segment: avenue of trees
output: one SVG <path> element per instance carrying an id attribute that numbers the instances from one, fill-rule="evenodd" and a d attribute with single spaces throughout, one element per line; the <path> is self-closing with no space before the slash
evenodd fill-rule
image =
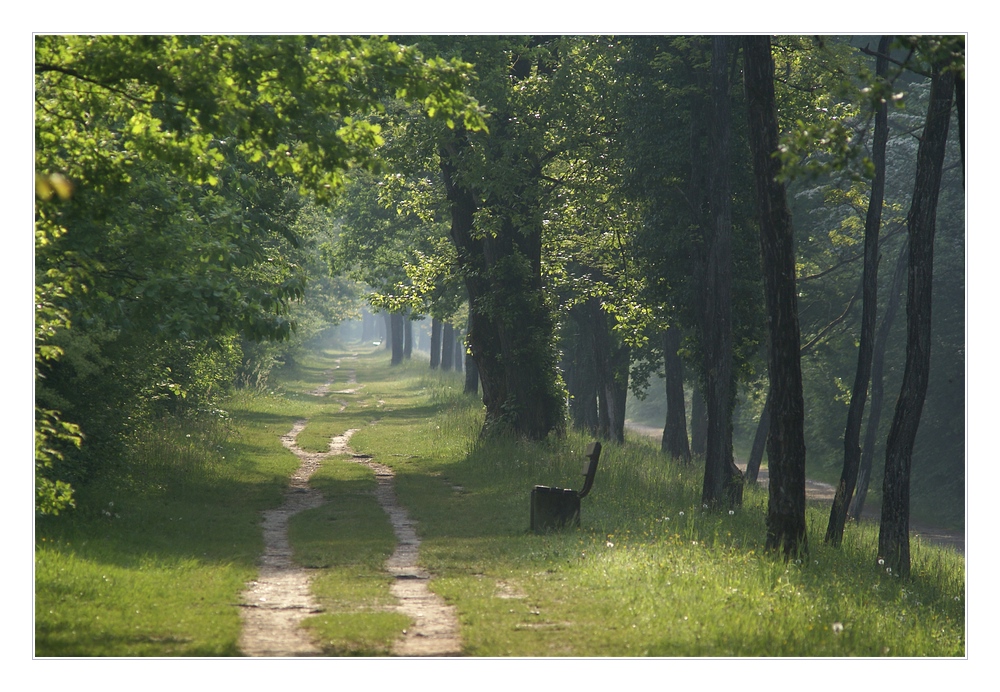
<path id="1" fill-rule="evenodd" d="M 720 509 L 737 507 L 766 455 L 770 479 L 766 546 L 789 557 L 804 554 L 806 465 L 835 469 L 842 475 L 825 540 L 836 545 L 871 493 L 883 504 L 878 558 L 904 576 L 909 570 L 908 515 L 914 497 L 964 516 L 964 37 L 542 36 L 266 37 L 39 36 L 36 40 L 36 468 L 39 511 L 62 512 L 73 504 L 72 488 L 127 449 L 129 435 L 164 416 L 209 415 L 229 387 L 265 387 L 271 366 L 293 357 L 296 345 L 339 321 L 383 318 L 392 363 L 411 357 L 413 319 L 432 319 L 432 367 L 456 364 L 485 405 L 483 434 L 541 440 L 575 426 L 608 441 L 624 441 L 627 398 L 662 393 L 667 403 L 662 444 L 664 456 L 704 466 L 703 504 Z M 734 462 L 734 433 L 753 438 L 745 474 Z"/>

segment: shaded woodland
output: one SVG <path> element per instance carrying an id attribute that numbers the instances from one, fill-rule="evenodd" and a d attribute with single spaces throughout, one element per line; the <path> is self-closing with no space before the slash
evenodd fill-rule
<path id="1" fill-rule="evenodd" d="M 770 473 L 767 546 L 789 557 L 805 554 L 805 474 L 840 479 L 826 540 L 835 545 L 866 501 L 881 504 L 879 556 L 906 575 L 911 507 L 944 524 L 963 526 L 965 490 L 965 45 L 963 36 L 435 36 L 424 37 L 258 36 L 37 36 L 35 40 L 35 374 L 37 508 L 43 513 L 76 512 L 73 489 L 117 468 L 138 431 L 169 418 L 225 415 L 224 398 L 237 387 L 267 390 L 269 373 L 294 359 L 301 345 L 339 325 L 359 320 L 360 341 L 384 347 L 393 364 L 412 358 L 426 322 L 430 368 L 464 371 L 466 391 L 484 401 L 483 435 L 542 440 L 576 426 L 609 443 L 624 443 L 627 418 L 663 427 L 663 457 L 704 467 L 703 503 L 721 510 L 736 507 L 763 462 Z"/>

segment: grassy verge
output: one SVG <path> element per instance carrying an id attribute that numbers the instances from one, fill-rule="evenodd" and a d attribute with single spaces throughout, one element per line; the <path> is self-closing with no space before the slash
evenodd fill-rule
<path id="1" fill-rule="evenodd" d="M 793 564 L 762 553 L 766 494 L 748 491 L 744 508 L 730 515 L 700 508 L 700 472 L 666 462 L 653 443 L 636 439 L 623 446 L 606 445 L 594 489 L 584 501 L 582 529 L 541 536 L 528 533 L 529 489 L 535 484 L 577 485 L 584 438 L 578 435 L 537 444 L 478 441 L 482 404 L 462 394 L 459 374 L 430 372 L 424 361 L 391 368 L 384 352 L 364 353 L 349 361 L 347 351 L 319 351 L 287 371 L 277 396 L 239 396 L 227 408 L 231 416 L 195 427 L 163 426 L 139 444 L 135 461 L 82 490 L 76 513 L 36 522 L 35 647 L 38 656 L 236 656 L 240 622 L 237 601 L 262 549 L 258 511 L 277 505 L 297 460 L 279 442 L 296 419 L 310 420 L 298 439 L 303 449 L 326 450 L 330 437 L 355 428 L 350 446 L 395 469 L 397 496 L 419 525 L 422 564 L 435 575 L 430 587 L 457 607 L 467 656 L 963 656 L 965 651 L 965 564 L 953 551 L 914 543 L 913 577 L 904 582 L 873 565 L 877 532 L 873 525 L 851 526 L 839 551 L 821 544 L 828 508 L 809 509 L 811 555 Z M 409 620 L 391 610 L 390 581 L 380 567 L 395 545 L 390 525 L 372 495 L 374 480 L 368 468 L 332 457 L 312 479 L 330 503 L 294 517 L 290 531 L 296 559 L 313 570 L 313 591 L 325 611 L 306 622 L 327 655 L 384 655 Z M 348 369 L 356 370 L 360 390 L 346 394 Z M 331 393 L 319 398 L 309 392 L 332 379 Z"/>
<path id="2" fill-rule="evenodd" d="M 238 594 L 255 573 L 255 562 L 262 548 L 258 511 L 277 504 L 296 460 L 282 448 L 276 431 L 290 427 L 289 417 L 276 399 L 243 399 L 249 419 L 227 418 L 184 424 L 166 422 L 136 441 L 133 458 L 105 471 L 101 479 L 78 489 L 78 511 L 35 521 L 35 654 L 41 656 L 236 656 L 240 625 Z"/>

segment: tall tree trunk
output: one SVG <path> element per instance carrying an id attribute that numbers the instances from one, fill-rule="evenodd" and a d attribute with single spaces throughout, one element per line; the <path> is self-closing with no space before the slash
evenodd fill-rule
<path id="1" fill-rule="evenodd" d="M 707 229 L 707 257 L 705 295 L 706 306 L 704 321 L 706 338 L 705 349 L 706 393 L 708 413 L 708 434 L 702 497 L 702 503 L 714 507 L 740 505 L 742 500 L 742 474 L 733 462 L 732 437 L 732 307 L 731 288 L 732 266 L 732 239 L 730 165 L 730 136 L 731 130 L 727 63 L 728 39 L 722 35 L 712 38 L 712 92 L 709 139 L 710 167 L 709 177 L 711 222 Z"/>
<path id="2" fill-rule="evenodd" d="M 444 371 L 450 371 L 453 366 L 455 350 L 454 347 L 455 340 L 454 333 L 454 326 L 450 323 L 443 323 L 442 336 L 441 359 L 440 368 Z"/>
<path id="3" fill-rule="evenodd" d="M 756 485 L 770 427 L 770 391 L 765 401 L 754 436 L 745 474 L 745 485 Z"/>
<path id="4" fill-rule="evenodd" d="M 506 199 L 495 202 L 493 209 L 503 212 L 497 233 L 481 237 L 473 232 L 473 218 L 476 207 L 475 195 L 460 181 L 457 166 L 462 141 L 460 132 L 457 138 L 442 148 L 440 165 L 452 213 L 451 237 L 456 246 L 458 263 L 469 293 L 472 324 L 468 337 L 470 347 L 477 361 L 486 412 L 483 434 L 510 434 L 529 439 L 543 439 L 550 433 L 563 434 L 565 427 L 565 394 L 558 382 L 558 354 L 554 342 L 555 321 L 544 292 L 541 275 L 541 226 L 523 227 L 521 220 L 535 218 L 529 209 L 513 209 Z M 542 173 L 538 165 L 513 199 L 533 197 L 529 187 Z M 491 139 L 501 140 L 503 118 L 499 118 Z"/>
<path id="5" fill-rule="evenodd" d="M 609 319 L 598 299 L 592 297 L 587 303 L 590 321 L 598 389 L 599 413 L 599 434 L 606 439 L 624 443 L 624 424 L 628 374 L 629 350 L 627 346 L 619 341 L 613 333 L 609 324 Z"/>
<path id="6" fill-rule="evenodd" d="M 441 354 L 441 346 L 442 324 L 440 320 L 432 317 L 430 347 L 430 369 L 436 369 L 440 366 Z"/>
<path id="7" fill-rule="evenodd" d="M 766 546 L 767 550 L 781 550 L 787 559 L 808 551 L 805 517 L 805 466 L 804 417 L 793 231 L 784 188 L 777 178 L 781 162 L 775 157 L 778 147 L 778 128 L 774 89 L 774 69 L 769 36 L 751 36 L 744 39 L 745 80 L 749 133 L 758 206 L 766 307 L 769 327 L 769 376 L 772 401 L 770 432 L 767 445 L 769 464 L 769 493 Z"/>
<path id="8" fill-rule="evenodd" d="M 569 414 L 573 426 L 593 436 L 598 435 L 598 389 L 593 344 L 586 305 L 577 304 L 570 309 L 567 329 L 564 374 L 569 396 Z"/>
<path id="9" fill-rule="evenodd" d="M 403 362 L 405 318 L 401 313 L 392 313 L 390 318 L 391 330 L 391 334 L 390 338 L 391 344 L 391 365 L 397 365 Z"/>
<path id="10" fill-rule="evenodd" d="M 877 106 L 872 154 L 875 171 L 865 223 L 864 249 L 862 322 L 857 364 L 844 436 L 844 464 L 831 509 L 825 540 L 829 544 L 839 546 L 842 541 L 850 501 L 855 489 L 861 457 L 860 436 L 869 385 L 876 325 L 879 251 L 879 242 L 886 170 L 886 145 L 888 137 L 887 104 L 883 98 Z M 883 36 L 880 41 L 876 63 L 876 79 L 882 81 L 887 77 L 890 36 Z"/>
<path id="11" fill-rule="evenodd" d="M 929 380 L 933 259 L 933 247 L 938 199 L 956 74 L 935 64 L 932 68 L 930 100 L 924 131 L 918 148 L 915 186 L 907 221 L 909 245 L 906 361 L 901 388 L 887 441 L 878 557 L 896 573 L 906 578 L 910 571 L 909 532 L 909 493 L 912 452 Z"/>
<path id="12" fill-rule="evenodd" d="M 672 458 L 687 464 L 691 463 L 691 453 L 688 438 L 683 385 L 683 363 L 679 353 L 680 345 L 680 330 L 676 327 L 669 327 L 663 332 L 664 346 L 664 359 L 667 411 L 663 435 L 661 441 L 661 450 Z"/>
<path id="13" fill-rule="evenodd" d="M 478 394 L 479 382 L 478 368 L 474 358 L 468 348 L 463 348 L 465 374 L 464 393 L 474 395 Z M 466 330 L 467 335 L 471 329 L 471 314 L 467 321 Z"/>
<path id="14" fill-rule="evenodd" d="M 870 481 L 884 401 L 884 363 L 888 338 L 898 310 L 903 283 L 907 273 L 908 259 L 907 244 L 905 239 L 899 252 L 886 303 L 886 308 L 874 343 L 871 379 L 871 404 L 864 439 L 856 493 L 848 514 L 855 519 L 860 518 L 863 512 Z"/>
<path id="15" fill-rule="evenodd" d="M 413 344 L 413 323 L 409 316 L 409 310 L 403 318 L 403 350 L 402 354 L 403 358 L 408 360 L 412 358 Z"/>
<path id="16" fill-rule="evenodd" d="M 691 430 L 691 454 L 702 457 L 706 456 L 708 421 L 705 400 L 702 390 L 701 383 L 696 381 L 692 395 Z"/>
<path id="17" fill-rule="evenodd" d="M 466 352 L 464 361 L 465 367 L 465 375 L 464 393 L 474 395 L 478 394 L 479 386 L 479 381 L 478 368 L 474 358 L 471 353 Z"/>
<path id="18" fill-rule="evenodd" d="M 462 370 L 465 354 L 464 339 L 460 330 L 455 329 L 454 356 L 453 367 L 456 372 L 461 372 Z"/>

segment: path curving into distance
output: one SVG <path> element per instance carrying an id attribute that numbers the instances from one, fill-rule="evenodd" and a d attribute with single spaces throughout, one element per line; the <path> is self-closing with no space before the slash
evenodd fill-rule
<path id="1" fill-rule="evenodd" d="M 311 596 L 308 571 L 293 562 L 288 536 L 289 519 L 299 512 L 324 504 L 322 494 L 308 485 L 309 478 L 329 456 L 345 456 L 372 469 L 377 480 L 376 499 L 388 516 L 397 540 L 396 548 L 384 567 L 395 578 L 390 592 L 399 600 L 397 610 L 413 619 L 414 623 L 393 646 L 392 653 L 397 656 L 445 656 L 462 654 L 456 610 L 428 588 L 430 575 L 418 566 L 419 544 L 414 524 L 395 496 L 393 470 L 365 455 L 356 455 L 348 446 L 349 439 L 358 430 L 352 429 L 332 438 L 327 452 L 309 453 L 298 447 L 296 440 L 308 421 L 300 419 L 280 441 L 301 460 L 300 466 L 292 477 L 282 505 L 275 509 L 263 512 L 264 552 L 258 579 L 250 583 L 242 595 L 241 610 L 243 625 L 239 646 L 245 656 L 274 657 L 317 656 L 323 654 L 300 625 L 303 619 L 322 610 Z M 347 371 L 347 381 L 352 387 L 334 393 L 353 394 L 361 388 L 353 371 Z M 309 393 L 326 397 L 333 380 Z M 343 412 L 347 403 L 338 400 Z"/>

